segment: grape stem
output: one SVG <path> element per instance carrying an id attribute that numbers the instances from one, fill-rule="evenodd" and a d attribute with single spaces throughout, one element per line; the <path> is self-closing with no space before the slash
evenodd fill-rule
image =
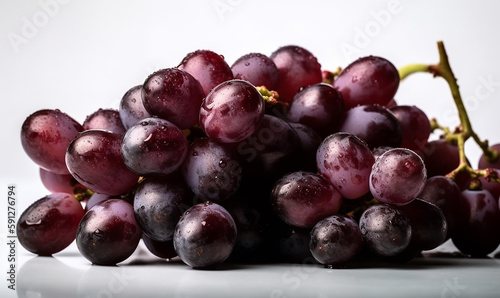
<path id="1" fill-rule="evenodd" d="M 458 113 L 460 122 L 460 126 L 453 131 L 439 125 L 435 119 L 431 119 L 431 129 L 441 129 L 444 133 L 444 138 L 449 142 L 458 146 L 460 160 L 457 168 L 446 175 L 454 180 L 459 173 L 464 171 L 468 172 L 473 180 L 480 176 L 484 176 L 492 180 L 496 180 L 500 181 L 497 177 L 491 177 L 491 171 L 477 170 L 472 169 L 468 163 L 465 153 L 465 142 L 471 137 L 481 149 L 486 159 L 491 162 L 499 159 L 499 152 L 489 147 L 488 140 L 481 140 L 477 134 L 473 129 L 462 99 L 456 77 L 452 71 L 444 45 L 443 41 L 438 41 L 437 44 L 440 58 L 438 63 L 430 65 L 420 64 L 410 64 L 399 69 L 401 81 L 412 74 L 420 72 L 432 73 L 434 77 L 442 77 L 449 85 Z M 474 180 L 469 187 L 473 188 L 477 187 L 477 183 Z"/>

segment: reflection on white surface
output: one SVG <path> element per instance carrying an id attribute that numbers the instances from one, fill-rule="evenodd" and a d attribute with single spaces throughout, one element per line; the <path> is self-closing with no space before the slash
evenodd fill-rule
<path id="1" fill-rule="evenodd" d="M 31 298 L 36 297 L 77 297 L 81 298 L 94 297 L 354 297 L 497 297 L 500 292 L 500 260 L 496 258 L 474 259 L 452 257 L 452 255 L 419 258 L 405 265 L 392 265 L 380 263 L 353 264 L 351 269 L 326 269 L 319 265 L 303 264 L 223 264 L 218 270 L 194 270 L 175 259 L 169 262 L 153 258 L 140 249 L 133 257 L 118 266 L 92 266 L 82 257 L 77 254 L 69 253 L 54 257 L 33 257 L 23 264 L 19 272 L 17 293 L 19 297 Z"/>

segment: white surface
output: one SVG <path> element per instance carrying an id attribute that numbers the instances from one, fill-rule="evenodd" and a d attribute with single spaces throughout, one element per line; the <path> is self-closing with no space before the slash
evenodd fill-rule
<path id="1" fill-rule="evenodd" d="M 359 56 L 380 55 L 390 60 L 398 67 L 414 62 L 423 63 L 437 63 L 436 40 L 444 41 L 474 127 L 482 138 L 489 138 L 492 143 L 500 142 L 498 131 L 500 103 L 500 39 L 498 34 L 500 2 L 496 1 L 275 1 L 216 0 L 202 1 L 117 1 L 47 0 L 27 1 L 5 0 L 0 2 L 0 81 L 1 93 L 0 124 L 2 135 L 0 162 L 0 199 L 1 221 L 0 272 L 6 272 L 8 251 L 5 243 L 7 184 L 16 184 L 18 192 L 18 214 L 34 201 L 47 193 L 39 181 L 37 167 L 25 156 L 19 141 L 20 126 L 28 115 L 41 108 L 58 108 L 80 121 L 99 108 L 116 108 L 121 97 L 130 87 L 142 83 L 150 73 L 160 68 L 176 66 L 187 53 L 199 49 L 210 49 L 224 55 L 230 65 L 241 55 L 251 52 L 270 54 L 280 46 L 290 44 L 301 45 L 313 52 L 325 69 L 335 69 L 339 66 L 345 66 Z M 287 282 L 286 274 L 301 267 L 279 265 L 262 267 L 236 268 L 214 272 L 193 271 L 177 264 L 119 267 L 135 276 L 122 291 L 113 296 L 133 295 L 135 289 L 156 290 L 169 296 L 188 297 L 189 292 L 233 294 L 252 296 L 269 296 L 276 289 L 289 296 L 305 293 L 318 297 L 355 295 L 361 292 L 376 295 L 403 291 L 411 296 L 439 297 L 447 282 L 458 278 L 468 289 L 462 293 L 448 292 L 446 297 L 467 297 L 498 291 L 498 261 L 447 260 L 436 262 L 424 260 L 423 269 L 361 269 L 341 271 L 315 270 L 302 274 L 298 270 L 299 283 Z M 81 256 L 63 252 L 48 268 L 35 266 L 37 261 L 29 262 L 30 257 L 19 248 L 18 265 L 27 264 L 27 271 L 17 277 L 34 283 L 39 275 L 49 278 L 54 290 L 80 291 L 76 296 L 86 297 L 86 288 L 91 286 L 91 276 L 108 276 L 110 268 L 89 267 Z M 402 83 L 397 95 L 399 104 L 414 104 L 446 125 L 458 124 L 447 84 L 428 75 L 417 75 Z M 478 148 L 470 140 L 467 145 L 469 159 L 475 164 L 479 156 Z M 80 265 L 70 271 L 78 273 L 74 279 L 60 270 L 68 262 Z M 0 281 L 0 293 L 3 298 L 6 286 Z M 207 289 L 211 280 L 219 287 Z M 94 291 L 107 282 L 95 283 Z M 352 56 L 345 52 L 347 47 L 354 51 Z M 32 297 L 39 297 L 34 289 Z"/>

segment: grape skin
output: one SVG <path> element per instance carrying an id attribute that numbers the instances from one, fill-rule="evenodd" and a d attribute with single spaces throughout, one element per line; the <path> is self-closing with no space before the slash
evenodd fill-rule
<path id="1" fill-rule="evenodd" d="M 128 129 L 136 123 L 143 119 L 151 117 L 151 116 L 144 106 L 142 96 L 142 89 L 143 85 L 138 85 L 129 89 L 123 96 L 120 102 L 119 111 L 120 117 L 125 128 Z"/>
<path id="2" fill-rule="evenodd" d="M 37 111 L 26 118 L 21 128 L 21 143 L 27 155 L 38 165 L 45 170 L 58 174 L 69 174 L 65 161 L 65 154 L 69 144 L 83 129 L 82 125 L 72 118 L 59 110 L 54 110 L 46 109 Z"/>
<path id="3" fill-rule="evenodd" d="M 409 203 L 414 200 L 424 187 L 427 178 L 425 165 L 419 155 L 409 149 L 401 148 L 394 148 L 381 155 L 375 162 L 371 171 L 369 181 L 370 191 L 377 200 L 381 202 L 397 205 L 403 205 Z"/>
<path id="4" fill-rule="evenodd" d="M 205 202 L 194 206 L 187 210 L 183 215 L 176 226 L 173 240 L 175 250 L 183 262 L 195 269 L 203 269 L 215 267 L 225 261 L 230 255 L 235 244 L 237 233 L 237 229 L 234 220 L 227 210 L 220 205 L 210 202 Z"/>
<path id="5" fill-rule="evenodd" d="M 134 214 L 133 207 L 128 203 L 119 199 L 109 199 L 93 206 L 83 217 L 78 227 L 76 235 L 76 240 L 77 248 L 84 257 L 92 263 L 98 265 L 115 265 L 125 260 L 132 255 L 138 245 L 142 235 L 142 231 L 136 221 Z"/>
<path id="6" fill-rule="evenodd" d="M 325 138 L 318 148 L 316 160 L 318 172 L 336 188 L 341 193 L 344 198 L 353 199 L 358 198 L 365 194 L 369 191 L 369 178 L 372 166 L 375 160 L 373 155 L 364 141 L 351 134 L 339 132 Z"/>
<path id="7" fill-rule="evenodd" d="M 279 73 L 277 68 L 273 61 L 266 55 L 259 53 L 249 53 L 239 58 L 232 64 L 231 68 L 234 78 L 248 81 L 255 86 L 265 86 L 269 90 L 275 90 L 277 87 L 279 79 Z"/>
<path id="8" fill-rule="evenodd" d="M 319 175 L 312 173 L 300 171 L 288 174 L 276 182 L 271 193 L 271 206 L 276 213 L 283 221 L 292 226 L 304 228 L 312 228 L 319 220 L 338 213 L 342 199 L 340 193 L 327 181 Z"/>
<path id="9" fill-rule="evenodd" d="M 120 136 L 111 132 L 102 130 L 88 130 L 79 134 L 70 144 L 66 153 L 66 163 L 69 170 L 75 179 L 80 183 L 91 190 L 98 193 L 110 195 L 120 195 L 128 192 L 135 186 L 139 176 L 128 169 L 123 160 L 121 153 L 121 148 L 122 140 Z"/>
<path id="10" fill-rule="evenodd" d="M 118 110 L 110 109 L 100 109 L 95 112 L 86 117 L 86 118 L 82 125 L 83 125 L 84 130 L 96 129 L 100 129 L 107 130 L 122 136 L 125 134 L 126 130 L 121 120 L 120 115 Z"/>
<path id="11" fill-rule="evenodd" d="M 64 193 L 53 193 L 42 198 L 36 201 L 21 214 L 18 221 L 16 234 L 22 246 L 32 253 L 44 256 L 49 256 L 62 250 L 72 243 L 75 238 L 78 225 L 84 215 L 84 211 L 81 205 L 72 195 Z"/>

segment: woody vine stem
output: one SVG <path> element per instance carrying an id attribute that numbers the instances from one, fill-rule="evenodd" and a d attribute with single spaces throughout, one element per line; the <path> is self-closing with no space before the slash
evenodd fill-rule
<path id="1" fill-rule="evenodd" d="M 465 142 L 471 137 L 482 150 L 487 160 L 491 162 L 499 159 L 499 153 L 495 150 L 491 149 L 487 140 L 481 140 L 477 134 L 473 129 L 462 99 L 457 82 L 456 78 L 452 71 L 444 45 L 443 41 L 438 41 L 439 61 L 437 64 L 425 65 L 427 64 L 410 64 L 399 69 L 401 81 L 412 74 L 421 72 L 430 73 L 435 77 L 442 77 L 448 83 L 456 106 L 459 114 L 460 126 L 453 131 L 438 124 L 436 119 L 431 119 L 431 126 L 432 130 L 439 129 L 443 131 L 445 140 L 458 146 L 460 160 L 457 168 L 449 173 L 447 176 L 453 179 L 461 172 L 465 171 L 469 173 L 472 179 L 471 188 L 480 187 L 475 180 L 480 176 L 485 176 L 487 179 L 500 182 L 500 179 L 490 170 L 475 170 L 468 164 L 465 152 Z"/>

